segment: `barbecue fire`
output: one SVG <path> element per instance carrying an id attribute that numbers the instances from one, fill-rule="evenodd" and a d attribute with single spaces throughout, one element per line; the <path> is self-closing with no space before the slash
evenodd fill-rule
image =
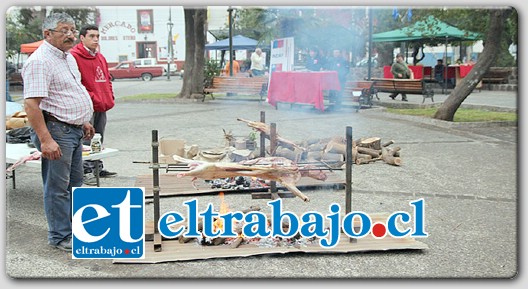
<path id="1" fill-rule="evenodd" d="M 199 230 L 202 234 L 201 237 L 196 238 L 196 242 L 200 245 L 207 246 L 212 246 L 227 245 L 234 249 L 243 244 L 251 244 L 260 247 L 272 248 L 273 247 L 294 247 L 299 248 L 311 244 L 315 244 L 317 240 L 317 237 L 305 238 L 298 233 L 294 236 L 290 238 L 274 237 L 270 236 L 266 237 L 259 237 L 247 238 L 242 231 L 245 223 L 242 221 L 237 221 L 233 220 L 232 226 L 237 234 L 237 236 L 232 238 L 214 237 L 215 238 L 206 237 L 203 233 L 203 227 L 201 222 L 198 223 Z M 219 193 L 220 203 L 219 215 L 225 214 L 232 211 L 231 210 L 224 198 L 224 192 Z M 217 233 L 224 230 L 225 225 L 222 218 L 217 218 L 213 223 L 213 232 Z M 251 207 L 248 209 L 240 211 L 244 214 L 253 211 L 260 211 L 260 207 Z M 282 228 L 285 232 L 289 230 L 289 223 L 282 221 Z M 180 236 L 179 241 L 182 243 L 186 243 L 193 240 Z M 267 223 L 268 230 L 272 231 L 272 224 L 269 219 Z"/>

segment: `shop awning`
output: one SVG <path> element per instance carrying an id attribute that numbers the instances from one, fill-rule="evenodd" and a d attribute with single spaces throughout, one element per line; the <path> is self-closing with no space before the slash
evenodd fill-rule
<path id="1" fill-rule="evenodd" d="M 45 40 L 41 40 L 39 41 L 30 43 L 22 44 L 21 43 L 20 49 L 21 47 L 20 51 L 21 53 L 30 54 L 34 52 L 44 41 Z"/>

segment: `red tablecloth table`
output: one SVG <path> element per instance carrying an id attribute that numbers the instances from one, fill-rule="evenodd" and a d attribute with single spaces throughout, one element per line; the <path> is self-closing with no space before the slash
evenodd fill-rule
<path id="1" fill-rule="evenodd" d="M 323 95 L 323 90 L 340 90 L 340 86 L 337 74 L 337 72 L 333 71 L 307 72 L 291 71 L 289 72 L 272 72 L 268 89 L 268 101 L 272 106 L 276 107 L 278 102 L 301 104 L 309 104 L 324 112 Z"/>
<path id="2" fill-rule="evenodd" d="M 460 78 L 464 78 L 470 72 L 473 67 L 473 65 L 462 65 L 458 66 L 459 70 Z"/>
<path id="3" fill-rule="evenodd" d="M 468 75 L 474 66 L 475 65 L 458 65 L 460 66 L 455 66 L 456 68 L 456 84 L 458 85 L 462 80 L 464 78 Z M 482 87 L 482 82 L 479 82 L 476 87 L 477 89 L 481 89 Z"/>

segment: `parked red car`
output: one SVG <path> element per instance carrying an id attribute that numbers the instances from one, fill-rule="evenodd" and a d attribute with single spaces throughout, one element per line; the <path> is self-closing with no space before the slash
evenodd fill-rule
<path id="1" fill-rule="evenodd" d="M 111 80 L 117 79 L 132 78 L 140 78 L 146 81 L 150 81 L 153 77 L 157 77 L 162 76 L 164 71 L 162 67 L 158 67 L 154 66 L 150 67 L 138 67 L 131 61 L 124 62 L 120 62 L 117 66 L 109 68 L 109 72 L 111 76 Z"/>

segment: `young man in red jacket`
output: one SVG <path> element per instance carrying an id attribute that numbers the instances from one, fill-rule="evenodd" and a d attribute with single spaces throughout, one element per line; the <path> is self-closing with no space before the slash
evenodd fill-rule
<path id="1" fill-rule="evenodd" d="M 80 42 L 69 51 L 76 59 L 81 76 L 81 81 L 89 93 L 93 103 L 94 113 L 91 121 L 96 133 L 101 134 L 101 142 L 103 142 L 106 123 L 107 121 L 106 112 L 114 107 L 115 100 L 107 62 L 105 58 L 99 51 L 99 31 L 97 26 L 93 25 L 87 25 L 82 27 L 79 34 Z M 95 163 L 92 161 L 84 161 L 85 184 L 90 185 L 95 185 Z M 100 162 L 100 177 L 111 177 L 117 173 L 108 171 L 103 168 L 102 162 Z"/>

